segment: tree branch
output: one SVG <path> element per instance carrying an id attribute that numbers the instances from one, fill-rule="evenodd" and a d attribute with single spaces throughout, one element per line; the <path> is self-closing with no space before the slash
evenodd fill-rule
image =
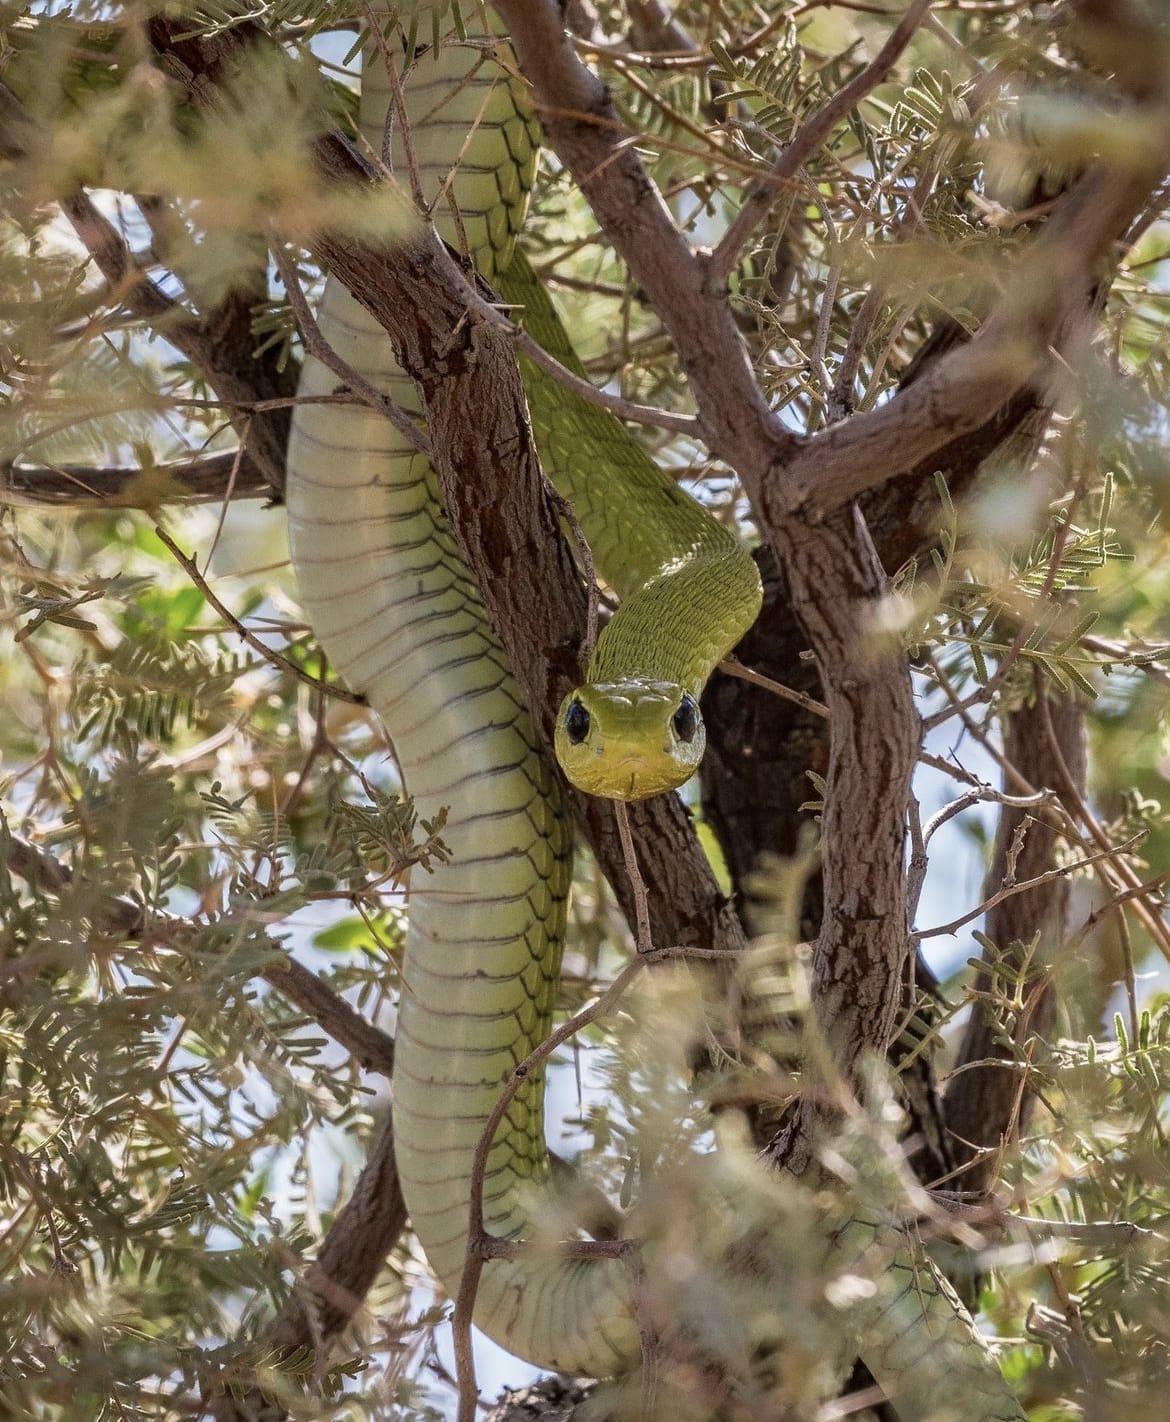
<path id="1" fill-rule="evenodd" d="M 555 715 L 563 696 L 579 682 L 579 643 L 587 618 L 586 595 L 558 526 L 556 504 L 541 475 L 528 427 L 525 401 L 510 337 L 487 321 L 469 320 L 464 278 L 432 231 L 388 254 L 338 234 L 322 234 L 315 247 L 324 265 L 341 279 L 391 334 L 399 361 L 421 386 L 445 507 L 534 718 L 551 753 Z M 630 806 L 632 825 L 649 885 L 655 942 L 737 948 L 744 942 L 737 919 L 718 888 L 681 803 L 670 796 Z M 636 895 L 626 871 L 612 804 L 565 787 L 567 797 L 624 909 L 636 920 Z M 317 145 L 322 165 L 339 181 L 353 181 L 364 173 L 359 157 L 335 135 Z"/>
<path id="2" fill-rule="evenodd" d="M 874 645 L 886 580 L 863 524 L 846 512 L 813 527 L 788 507 L 772 513 L 762 500 L 774 470 L 802 444 L 767 408 L 721 285 L 712 284 L 704 262 L 690 250 L 628 140 L 599 79 L 581 64 L 560 25 L 556 4 L 497 0 L 551 144 L 573 174 L 602 226 L 669 331 L 693 389 L 707 443 L 738 472 L 780 560 L 798 617 L 819 668 L 833 730 L 824 821 L 825 916 L 813 958 L 814 995 L 821 1029 L 846 1084 L 866 1052 L 884 1053 L 892 1030 L 908 943 L 902 850 L 906 801 L 918 747 L 918 724 L 905 657 L 894 644 Z M 808 1144 L 824 1093 L 811 1092 L 774 1156 L 797 1170 L 809 1164 Z"/>
<path id="3" fill-rule="evenodd" d="M 387 1112 L 370 1146 L 368 1158 L 351 1195 L 322 1242 L 316 1260 L 298 1282 L 294 1296 L 248 1348 L 232 1357 L 217 1381 L 205 1390 L 205 1404 L 214 1422 L 284 1422 L 289 1412 L 273 1395 L 276 1389 L 258 1384 L 242 1388 L 239 1381 L 253 1378 L 255 1365 L 267 1372 L 312 1373 L 327 1363 L 328 1346 L 353 1319 L 406 1226 L 406 1212 L 394 1158 L 392 1116 Z"/>
<path id="4" fill-rule="evenodd" d="M 551 146 L 573 174 L 602 226 L 670 331 L 694 391 L 705 436 L 713 451 L 735 467 L 766 523 L 774 527 L 801 509 L 815 521 L 986 421 L 1040 370 L 1053 336 L 1096 278 L 1098 263 L 1144 204 L 1166 169 L 1170 147 L 1170 119 L 1161 90 L 1148 84 L 1141 97 L 1150 141 L 1126 166 L 1096 165 L 1062 200 L 1005 300 L 975 341 L 959 349 L 884 406 L 804 438 L 785 430 L 766 408 L 723 294 L 708 278 L 703 258 L 690 250 L 634 151 L 600 80 L 579 61 L 551 0 L 496 0 L 496 7 L 506 22 Z"/>
<path id="5" fill-rule="evenodd" d="M 1071 881 L 1058 865 L 1059 822 L 1042 809 L 1003 805 L 985 891 L 993 899 L 984 931 L 998 950 L 997 962 L 1006 972 L 995 973 L 991 964 L 978 974 L 973 988 L 977 996 L 943 1105 L 965 1191 L 984 1192 L 991 1188 L 1002 1164 L 1002 1148 L 1026 1127 L 1033 1099 L 1017 1070 L 1027 1039 L 1050 1029 L 1057 1005 L 1050 972 L 1066 925 Z M 1004 729 L 1004 755 L 1035 787 L 1061 787 L 1044 721 L 1036 707 L 1024 705 L 1006 715 Z M 1036 696 L 1046 700 L 1059 735 L 1063 761 L 1083 787 L 1086 764 L 1083 706 L 1076 697 L 1052 692 L 1037 679 Z"/>
<path id="6" fill-rule="evenodd" d="M 406 1211 L 394 1163 L 392 1121 L 387 1111 L 351 1197 L 328 1232 L 294 1296 L 249 1351 L 269 1368 L 286 1366 L 297 1372 L 307 1371 L 305 1358 L 323 1362 L 325 1345 L 340 1333 L 360 1306 L 406 1224 Z M 369 1022 L 315 974 L 288 955 L 262 970 L 261 976 L 344 1047 L 364 1069 L 389 1077 L 393 1064 L 393 1038 Z M 108 895 L 100 901 L 94 927 L 128 942 L 161 942 L 178 949 L 200 932 L 201 925 L 141 905 L 120 895 Z M 5 833 L 3 843 L 9 868 L 38 889 L 58 897 L 68 891 L 74 879 L 73 871 L 50 854 L 22 838 Z M 209 1403 L 215 1422 L 277 1422 L 288 1414 L 259 1387 L 240 1392 L 230 1386 L 211 1389 Z M 225 1371 L 235 1380 L 243 1361 L 237 1356 Z"/>
<path id="7" fill-rule="evenodd" d="M 1025 262 L 1011 280 L 1004 301 L 973 340 L 949 353 L 913 384 L 873 411 L 855 416 L 802 441 L 770 483 L 766 503 L 772 519 L 802 509 L 818 519 L 919 460 L 927 459 L 947 442 L 981 426 L 1022 387 L 1038 379 L 1048 358 L 1048 347 L 1070 314 L 1081 308 L 1099 275 L 1099 263 L 1147 200 L 1170 160 L 1170 131 L 1164 114 L 1150 118 L 1159 125 L 1157 157 L 1133 168 L 1095 167 L 1063 198 Z"/>
<path id="8" fill-rule="evenodd" d="M 579 683 L 581 633 L 587 622 L 587 596 L 560 531 L 556 502 L 540 471 L 532 442 L 511 336 L 489 320 L 468 316 L 467 282 L 432 230 L 405 244 L 377 249 L 345 234 L 321 233 L 315 253 L 389 332 L 400 363 L 422 388 L 432 447 L 448 513 L 544 743 L 551 749 L 556 712 L 565 693 Z M 647 884 L 655 943 L 710 946 L 727 954 L 743 947 L 743 932 L 732 907 L 719 889 L 683 805 L 666 795 L 628 808 Z M 217 77 L 229 71 L 244 43 L 262 41 L 243 25 L 206 38 L 184 36 L 181 26 L 158 19 L 151 24 L 151 39 L 196 103 L 213 102 Z M 636 921 L 636 893 L 629 880 L 612 804 L 566 787 L 566 797 L 631 922 Z M 377 182 L 380 176 L 340 134 L 320 138 L 314 150 L 322 170 L 338 185 Z"/>
<path id="9" fill-rule="evenodd" d="M 289 1001 L 300 1008 L 351 1054 L 362 1068 L 389 1076 L 393 1065 L 393 1039 L 365 1019 L 319 977 L 290 956 L 282 955 L 280 960 L 260 972 L 264 979 Z M 207 926 L 142 905 L 120 895 L 107 895 L 99 901 L 94 925 L 98 931 L 128 942 L 165 944 L 179 951 Z M 37 845 L 5 831 L 1 841 L 9 867 L 30 884 L 57 897 L 68 891 L 74 880 L 74 871 Z M 10 976 L 19 975 L 22 963 L 18 959 L 10 965 Z"/>
<path id="10" fill-rule="evenodd" d="M 142 272 L 122 235 L 95 207 L 84 191 L 63 200 L 62 207 L 101 272 L 128 308 L 159 332 L 204 373 L 221 400 L 230 408 L 293 394 L 297 373 L 291 366 L 280 369 L 274 349 L 258 357 L 252 356 L 249 314 L 231 292 L 204 317 L 189 316 Z M 290 419 L 289 408 L 280 405 L 255 416 L 231 416 L 246 450 L 275 492 L 283 489 L 285 452 Z"/>
<path id="11" fill-rule="evenodd" d="M 233 500 L 271 495 L 273 488 L 258 463 L 246 452 L 230 451 L 152 467 L 96 467 L 72 464 L 33 466 L 6 462 L 0 465 L 0 504 L 20 506 L 89 507 L 99 504 L 108 508 L 137 507 L 158 502 L 215 502 L 230 496 Z"/>
<path id="12" fill-rule="evenodd" d="M 860 1051 L 885 1049 L 886 1016 L 905 951 L 901 854 L 903 808 L 917 742 L 916 719 L 903 660 L 892 650 L 877 662 L 858 627 L 872 629 L 885 580 L 865 537 L 856 539 L 847 516 L 836 513 L 845 502 L 989 421 L 1040 370 L 1048 344 L 1071 311 L 1079 310 L 1110 244 L 1145 203 L 1167 162 L 1167 119 L 1163 99 L 1145 103 L 1152 142 L 1128 167 L 1096 166 L 1062 202 L 1011 293 L 974 342 L 953 351 L 885 406 L 808 438 L 781 431 L 764 406 L 722 293 L 713 290 L 631 147 L 600 81 L 579 62 L 560 26 L 556 4 L 497 0 L 551 144 L 577 180 L 601 225 L 669 329 L 694 392 L 708 442 L 737 470 L 780 557 L 797 612 L 821 672 L 833 728 L 825 822 L 825 899 L 829 909 L 814 959 L 815 987 L 823 1023 L 846 1079 Z M 798 1126 L 776 1153 L 791 1162 Z"/>
<path id="13" fill-rule="evenodd" d="M 753 495 L 771 464 L 796 446 L 796 437 L 773 416 L 755 379 L 745 346 L 725 298 L 724 284 L 709 281 L 706 267 L 679 232 L 664 199 L 649 177 L 599 78 L 579 60 L 570 37 L 563 29 L 557 5 L 549 0 L 495 0 L 495 5 L 509 31 L 522 73 L 532 87 L 533 97 L 548 142 L 573 175 L 602 227 L 672 336 L 681 365 L 694 389 L 703 436 L 712 451 L 736 468 Z"/>
<path id="14" fill-rule="evenodd" d="M 156 524 L 154 532 L 215 610 L 243 641 L 255 651 L 267 662 L 283 673 L 327 695 L 351 704 L 366 705 L 364 697 L 338 684 L 325 682 L 311 674 L 288 658 L 272 650 L 230 611 L 214 592 L 204 576 L 200 573 L 195 559 L 183 553 L 164 528 Z"/>

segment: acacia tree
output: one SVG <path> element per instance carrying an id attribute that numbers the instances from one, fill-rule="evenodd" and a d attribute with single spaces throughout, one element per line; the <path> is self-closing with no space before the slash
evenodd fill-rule
<path id="1" fill-rule="evenodd" d="M 642 932 L 635 948 L 701 947 L 774 983 L 769 1038 L 729 1025 L 701 1065 L 709 1100 L 748 1110 L 761 1152 L 761 1228 L 783 1234 L 813 1197 L 768 1194 L 775 1182 L 813 1179 L 816 1141 L 859 1112 L 900 1168 L 900 1187 L 992 1328 L 1021 1341 L 1007 1361 L 1034 1415 L 1122 1418 L 1157 1404 L 1165 1375 L 1167 1296 L 1156 1229 L 1166 1214 L 1166 1018 L 1145 967 L 1170 953 L 1163 900 L 1164 531 L 1161 526 L 1170 53 L 1164 29 L 1136 3 L 797 7 L 776 15 L 744 0 L 589 5 L 498 1 L 551 152 L 532 218 L 531 246 L 600 390 L 679 479 L 757 538 L 767 597 L 759 623 L 706 692 L 709 750 L 692 813 L 672 796 L 631 807 L 632 860 L 605 801 L 571 799 L 584 845 L 565 1011 L 613 976 L 628 948 L 615 906 Z M 447 1405 L 394 1173 L 391 1120 L 377 1093 L 394 1051 L 381 1019 L 395 991 L 402 911 L 386 887 L 443 867 L 442 825 L 416 823 L 373 720 L 324 667 L 278 552 L 283 455 L 300 351 L 321 347 L 305 298 L 332 272 L 382 321 L 422 392 L 446 508 L 542 732 L 577 669 L 589 597 L 527 436 L 514 332 L 466 282 L 353 138 L 350 9 L 273 4 L 257 15 L 228 4 L 12 13 L 3 50 L 5 369 L 3 975 L 4 1406 L 15 1416 L 383 1416 Z M 590 1118 L 600 1180 L 640 1157 L 638 1092 L 678 1099 L 634 1048 Z M 701 1282 L 733 1337 L 757 1302 L 742 1268 L 693 1242 Z M 704 1336 L 709 1411 L 750 1384 Z M 943 831 L 983 806 L 995 828 L 964 860 Z M 986 849 L 985 890 L 965 893 L 959 866 Z M 944 934 L 965 946 L 934 974 L 923 951 Z M 340 370 L 337 400 L 380 400 Z M 737 1002 L 745 975 L 728 970 L 718 982 Z"/>

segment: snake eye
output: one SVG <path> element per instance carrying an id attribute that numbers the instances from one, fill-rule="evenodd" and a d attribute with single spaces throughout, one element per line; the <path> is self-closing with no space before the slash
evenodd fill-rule
<path id="1" fill-rule="evenodd" d="M 582 743 L 587 737 L 590 727 L 590 714 L 580 700 L 575 699 L 570 703 L 565 716 L 565 730 L 571 744 L 577 745 Z"/>
<path id="2" fill-rule="evenodd" d="M 690 744 L 694 739 L 698 726 L 698 709 L 692 696 L 688 693 L 684 693 L 682 700 L 672 719 L 672 724 L 679 739 L 686 744 Z"/>

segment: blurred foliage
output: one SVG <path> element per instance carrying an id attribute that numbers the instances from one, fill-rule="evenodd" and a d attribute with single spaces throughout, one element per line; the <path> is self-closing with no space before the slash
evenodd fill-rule
<path id="1" fill-rule="evenodd" d="M 236 435 L 202 372 L 166 336 L 244 287 L 256 348 L 299 359 L 293 314 L 266 255 L 269 243 L 291 244 L 310 289 L 319 276 L 302 244 L 323 223 L 381 236 L 404 232 L 406 207 L 388 187 L 337 195 L 315 177 L 308 147 L 330 122 L 353 122 L 353 9 L 338 5 L 208 3 L 170 6 L 197 33 L 259 23 L 299 62 L 277 68 L 258 51 L 212 117 L 197 117 L 151 54 L 139 5 L 12 5 L 0 11 L 0 76 L 30 117 L 0 164 L 0 463 L 138 466 L 144 512 L 6 510 L 0 520 L 0 1269 L 0 1414 L 57 1420 L 197 1417 L 201 1386 L 290 1296 L 348 1190 L 383 1091 L 263 977 L 291 952 L 374 1022 L 390 1011 L 402 938 L 401 870 L 442 873 L 442 823 L 417 824 L 380 729 L 363 709 L 337 699 L 297 607 L 277 510 L 171 509 L 166 524 L 240 621 L 310 680 L 244 644 L 153 534 L 161 465 L 234 446 Z M 768 398 L 800 430 L 886 401 L 935 326 L 972 327 L 1009 286 L 1012 258 L 1090 152 L 1126 153 L 1146 135 L 1115 119 L 1109 72 L 1081 50 L 1063 7 L 1012 4 L 940 6 L 886 84 L 842 121 L 753 239 L 731 282 L 741 327 Z M 958 761 L 1045 677 L 1092 700 L 1092 799 L 1105 828 L 1147 881 L 1170 867 L 1168 439 L 1170 220 L 1155 203 L 1126 243 L 1095 339 L 1068 361 L 1060 429 L 1041 453 L 1010 447 L 961 502 L 939 480 L 937 553 L 899 571 L 889 620 L 914 650 L 927 709 L 965 697 L 968 726 L 947 726 Z M 1081 871 L 1057 1035 L 1029 1046 L 1043 1104 L 1031 1137 L 1003 1166 L 1015 1215 L 983 1261 L 988 1326 L 1020 1339 L 1032 1304 L 1073 1322 L 1067 1347 L 1034 1330 L 1006 1362 L 1037 1420 L 1156 1416 L 1164 1402 L 1170 1311 L 1164 1256 L 1170 1197 L 1166 1143 L 1169 1020 L 1149 926 L 1101 911 L 1102 891 Z M 739 1366 L 765 1314 L 790 1341 L 778 1397 L 794 1406 L 823 1386 L 850 1286 L 819 1251 L 819 1202 L 794 1182 L 752 1169 L 729 1112 L 713 1122 L 694 1105 L 682 1046 L 698 1035 L 720 1067 L 709 1098 L 735 1099 L 742 1071 L 678 993 L 660 984 L 645 1035 L 632 1015 L 612 1056 L 588 1033 L 579 1058 L 590 1086 L 571 1140 L 620 1199 L 639 1193 L 661 1222 L 660 1255 L 679 1265 L 664 1283 L 709 1357 Z M 694 42 L 628 45 L 625 7 L 602 0 L 596 61 L 683 231 L 712 245 L 798 125 L 872 56 L 891 26 L 872 6 L 771 8 L 745 0 L 682 0 L 672 14 Z M 662 327 L 558 165 L 547 158 L 526 239 L 595 380 L 634 398 L 686 412 L 690 395 Z M 403 1245 L 346 1337 L 343 1364 L 289 1395 L 295 1416 L 397 1418 L 450 1408 L 422 1268 Z M 572 1010 L 624 960 L 626 935 L 594 865 L 580 862 L 562 1004 Z M 125 287 L 103 280 L 58 205 L 81 184 L 172 308 L 148 330 Z M 694 442 L 641 427 L 636 433 L 697 492 L 743 521 L 733 482 Z M 792 951 L 792 866 L 779 867 L 782 932 L 762 924 L 765 978 L 797 1022 L 805 1004 Z M 879 1081 L 840 1145 L 843 1175 L 864 1199 L 868 1180 L 849 1142 L 896 1154 L 896 1116 Z M 782 1217 L 770 1236 L 789 1291 L 766 1297 L 725 1264 Z M 719 1133 L 724 1206 L 698 1219 L 690 1180 Z M 779 1108 L 795 1088 L 780 1042 L 752 1087 Z M 992 984 L 1006 1027 L 1019 1009 L 1017 983 Z M 680 1412 L 692 1382 L 681 1372 L 667 1390 Z M 1126 978 L 1138 1010 L 1113 1018 Z"/>

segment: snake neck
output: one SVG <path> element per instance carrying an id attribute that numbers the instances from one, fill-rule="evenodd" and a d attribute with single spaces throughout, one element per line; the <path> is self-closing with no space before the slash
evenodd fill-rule
<path id="1" fill-rule="evenodd" d="M 610 412 L 572 396 L 543 368 L 524 357 L 521 362 L 541 464 L 561 494 L 570 501 L 602 578 L 621 596 L 620 608 L 602 631 L 588 667 L 585 684 L 562 702 L 556 725 L 557 757 L 570 782 L 587 793 L 628 801 L 673 790 L 692 776 L 701 761 L 705 740 L 700 716 L 695 734 L 681 737 L 677 719 L 689 704 L 695 707 L 713 668 L 740 639 L 757 617 L 763 595 L 756 565 L 737 537 L 677 485 Z M 500 292 L 526 330 L 569 369 L 585 374 L 549 296 L 519 250 L 496 278 Z M 574 716 L 584 733 L 573 735 Z"/>

